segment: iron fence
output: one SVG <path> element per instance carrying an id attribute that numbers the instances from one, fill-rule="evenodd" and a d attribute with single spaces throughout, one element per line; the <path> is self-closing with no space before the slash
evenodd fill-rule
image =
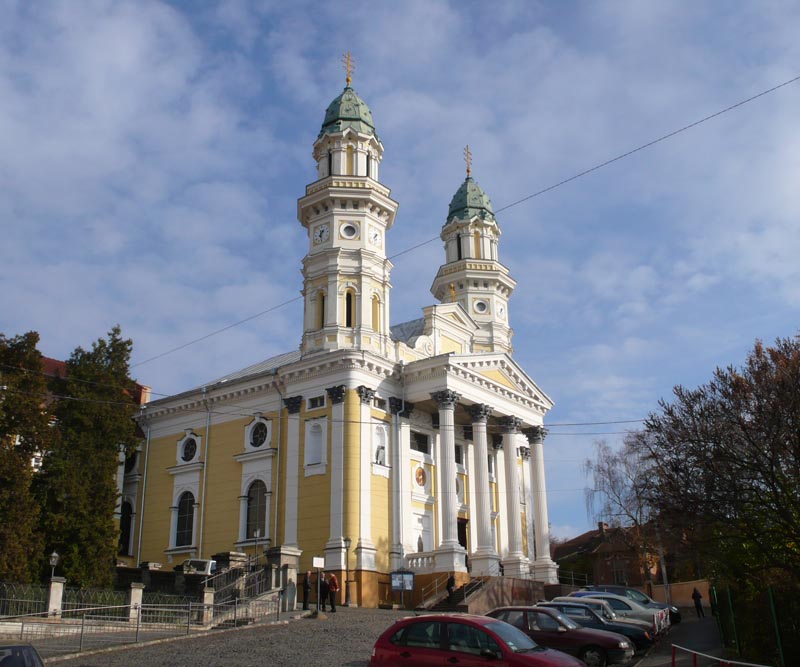
<path id="1" fill-rule="evenodd" d="M 29 614 L 37 614 L 46 612 L 47 606 L 48 588 L 39 585 L 12 583 L 0 583 L 0 617 L 15 616 Z"/>

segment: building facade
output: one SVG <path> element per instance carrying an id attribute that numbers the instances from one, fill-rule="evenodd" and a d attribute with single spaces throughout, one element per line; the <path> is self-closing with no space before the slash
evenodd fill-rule
<path id="1" fill-rule="evenodd" d="M 543 450 L 543 419 L 553 403 L 513 359 L 508 310 L 515 283 L 499 260 L 500 230 L 489 199 L 469 173 L 453 197 L 440 234 L 446 254 L 430 289 L 438 303 L 423 308 L 421 319 L 390 326 L 391 263 L 387 257 L 387 242 L 399 206 L 379 177 L 384 153 L 370 110 L 349 84 L 329 106 L 313 148 L 316 176 L 297 203 L 298 219 L 308 235 L 308 252 L 302 260 L 304 313 L 300 348 L 235 372 L 196 389 L 149 403 L 139 416 L 146 443 L 124 478 L 137 486 L 129 562 L 174 562 L 232 551 L 251 553 L 264 550 L 291 578 L 311 567 L 313 557 L 323 557 L 327 571 L 349 572 L 353 603 L 373 607 L 386 598 L 389 572 L 406 568 L 421 574 L 470 571 L 474 574 L 532 576 L 555 583 L 558 569 L 550 558 Z"/>

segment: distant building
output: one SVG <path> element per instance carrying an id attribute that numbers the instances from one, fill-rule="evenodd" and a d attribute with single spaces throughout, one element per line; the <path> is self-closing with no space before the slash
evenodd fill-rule
<path id="1" fill-rule="evenodd" d="M 509 301 L 516 283 L 499 259 L 500 228 L 488 196 L 471 176 L 471 167 L 454 195 L 440 231 L 445 253 L 430 290 L 438 302 L 423 308 L 421 318 L 390 327 L 391 263 L 387 256 L 388 237 L 399 205 L 379 179 L 384 152 L 370 110 L 349 84 L 329 106 L 312 150 L 317 174 L 298 202 L 298 218 L 308 236 L 308 252 L 302 260 L 304 312 L 299 348 L 229 374 L 194 389 L 146 404 L 139 421 L 147 440 L 129 473 L 140 480 L 135 542 L 129 563 L 206 558 L 218 553 L 267 551 L 288 582 L 296 582 L 296 572 L 312 569 L 312 557 L 323 557 L 326 569 L 351 576 L 353 602 L 374 607 L 389 596 L 389 572 L 406 567 L 422 577 L 471 568 L 473 574 L 533 576 L 547 582 L 557 581 L 557 568 L 550 557 L 543 453 L 544 419 L 553 402 L 512 358 Z"/>

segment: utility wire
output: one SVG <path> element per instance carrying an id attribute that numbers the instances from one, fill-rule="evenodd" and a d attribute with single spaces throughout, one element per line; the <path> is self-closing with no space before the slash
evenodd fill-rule
<path id="1" fill-rule="evenodd" d="M 497 209 L 494 213 L 499 213 L 553 190 L 666 140 L 713 119 L 800 80 L 800 75 L 790 79 L 738 102 L 707 116 L 664 135 L 582 171 L 572 176 Z M 131 367 L 137 367 L 161 358 L 219 334 L 264 315 L 303 298 L 298 296 L 257 313 L 159 354 L 132 365 Z M 393 259 L 415 250 L 441 238 L 436 236 L 392 255 L 387 259 Z"/>

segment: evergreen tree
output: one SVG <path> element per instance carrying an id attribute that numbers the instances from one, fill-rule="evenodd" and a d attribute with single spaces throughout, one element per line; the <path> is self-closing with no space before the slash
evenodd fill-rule
<path id="1" fill-rule="evenodd" d="M 40 455 L 51 447 L 54 435 L 47 409 L 47 381 L 43 371 L 42 357 L 37 348 L 39 337 L 34 331 L 10 339 L 0 333 L 0 580 L 27 583 L 38 577 L 39 559 L 43 547 L 38 532 L 39 508 L 31 488 L 33 475 L 32 460 L 35 455 Z"/>
<path id="2" fill-rule="evenodd" d="M 44 460 L 40 491 L 43 509 L 42 522 L 43 533 L 62 556 L 61 570 L 70 583 L 84 587 L 107 586 L 111 583 L 118 543 L 114 514 L 118 496 L 116 480 L 121 449 L 127 455 L 136 447 L 135 424 L 133 420 L 135 384 L 129 377 L 129 362 L 133 341 L 123 339 L 118 325 L 105 338 L 97 340 L 89 351 L 77 347 L 67 363 L 67 375 L 54 391 L 58 397 L 55 409 L 60 437 L 57 444 Z"/>

